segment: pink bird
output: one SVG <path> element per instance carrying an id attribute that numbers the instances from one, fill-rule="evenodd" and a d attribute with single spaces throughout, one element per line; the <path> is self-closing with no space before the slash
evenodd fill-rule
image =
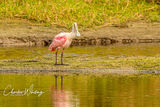
<path id="1" fill-rule="evenodd" d="M 56 58 L 55 65 L 57 65 L 57 58 L 58 50 L 62 49 L 61 58 L 61 65 L 63 65 L 63 57 L 64 49 L 69 47 L 72 41 L 72 39 L 76 37 L 76 36 L 80 36 L 80 33 L 78 31 L 77 23 L 73 23 L 72 30 L 72 32 L 70 33 L 60 33 L 53 38 L 52 42 L 49 47 L 49 50 L 53 52 L 54 51 L 56 51 L 55 55 L 56 53 Z"/>

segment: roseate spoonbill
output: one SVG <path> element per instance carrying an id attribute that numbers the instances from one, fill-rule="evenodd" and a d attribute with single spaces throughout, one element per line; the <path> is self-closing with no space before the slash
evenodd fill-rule
<path id="1" fill-rule="evenodd" d="M 49 50 L 52 51 L 56 51 L 55 55 L 56 55 L 55 65 L 57 65 L 57 58 L 58 50 L 62 49 L 61 58 L 61 65 L 63 65 L 63 57 L 64 49 L 69 47 L 72 41 L 72 39 L 76 37 L 76 36 L 80 36 L 80 32 L 79 34 L 77 24 L 76 21 L 74 24 L 73 22 L 72 31 L 71 33 L 65 33 L 65 32 L 57 34 L 53 39 L 51 45 L 50 43 Z"/>

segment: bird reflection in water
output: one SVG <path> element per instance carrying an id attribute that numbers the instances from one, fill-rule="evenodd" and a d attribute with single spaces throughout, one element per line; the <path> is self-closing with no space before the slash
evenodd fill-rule
<path id="1" fill-rule="evenodd" d="M 57 86 L 59 85 L 58 82 L 59 79 L 57 75 L 55 75 L 55 86 L 51 86 L 51 98 L 53 107 L 73 107 L 78 104 L 76 100 L 76 102 L 72 102 L 73 100 L 73 93 L 69 91 L 65 91 L 63 87 L 63 76 L 60 76 L 60 87 Z"/>

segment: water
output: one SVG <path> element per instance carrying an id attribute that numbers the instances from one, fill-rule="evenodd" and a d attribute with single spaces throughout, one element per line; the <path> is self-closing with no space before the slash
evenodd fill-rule
<path id="1" fill-rule="evenodd" d="M 39 73 L 29 74 L 2 74 L 1 72 L 0 77 L 0 100 L 0 105 L 3 107 L 160 107 L 160 76 L 158 75 L 144 74 L 146 75 L 124 75 L 108 74 L 104 75 L 98 74 L 66 74 L 68 75 L 54 74 L 50 73 L 50 74 Z M 40 91 L 45 92 L 39 96 L 36 94 L 14 94 L 8 94 L 12 89 L 21 91 L 25 91 L 25 88 L 33 91 Z M 5 95 L 4 93 L 5 90 Z"/>
<path id="2" fill-rule="evenodd" d="M 85 67 L 93 69 L 98 68 L 102 69 L 106 67 L 116 67 L 118 68 L 123 65 L 126 66 L 132 65 L 134 67 L 147 68 L 147 73 L 151 71 L 149 68 L 153 68 L 154 73 L 156 68 L 159 73 L 160 51 L 160 45 L 156 44 L 143 44 L 139 45 L 116 45 L 104 47 L 103 46 L 99 47 L 73 47 L 66 50 L 64 55 L 65 59 L 65 63 L 69 63 L 69 66 L 54 66 L 53 61 L 55 56 L 50 52 L 48 51 L 47 47 L 1 47 L 0 50 L 0 70 L 18 71 L 15 73 L 6 73 L 0 72 L 0 107 L 67 107 L 153 107 L 160 107 L 160 78 L 159 74 L 132 74 L 128 75 L 124 74 L 107 74 L 103 72 L 92 73 L 88 73 L 64 72 L 62 73 L 48 72 L 39 73 L 37 72 L 29 72 L 31 67 L 33 71 L 39 71 L 40 69 L 44 71 L 50 70 L 73 69 L 71 70 L 81 69 Z M 28 70 L 28 73 L 23 72 L 17 73 L 23 70 Z"/>
<path id="3" fill-rule="evenodd" d="M 114 57 L 121 56 L 119 57 L 130 56 L 155 56 L 160 55 L 160 45 L 158 44 L 141 44 L 135 45 L 137 44 L 133 44 L 131 45 L 116 45 L 102 46 L 78 47 L 73 47 L 69 48 L 64 51 L 65 57 L 77 57 L 84 56 L 88 57 L 91 56 L 96 57 L 109 56 Z M 45 58 L 49 58 L 54 57 L 53 53 L 51 53 L 48 49 L 48 47 L 0 47 L 0 60 L 9 59 L 27 59 Z M 58 52 L 61 53 L 61 51 Z"/>
<path id="4" fill-rule="evenodd" d="M 67 70 L 74 69 L 123 69 L 142 70 L 151 71 L 155 72 L 160 71 L 160 45 L 158 44 L 140 44 L 138 45 L 134 44 L 132 45 L 113 45 L 105 46 L 83 47 L 72 47 L 65 50 L 64 57 L 64 64 L 69 65 L 67 66 L 54 66 L 55 60 L 55 54 L 51 53 L 48 49 L 48 47 L 1 47 L 0 50 L 0 70 L 22 70 L 20 69 L 27 70 L 44 70 L 63 69 Z M 58 58 L 58 63 L 60 63 L 60 55 L 61 51 L 59 51 Z"/>

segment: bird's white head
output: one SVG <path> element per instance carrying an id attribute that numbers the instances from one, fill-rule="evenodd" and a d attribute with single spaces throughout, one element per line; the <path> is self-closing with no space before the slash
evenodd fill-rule
<path id="1" fill-rule="evenodd" d="M 80 36 L 80 32 L 79 34 L 77 24 L 76 21 L 74 24 L 73 22 L 72 30 L 72 34 L 74 34 L 76 36 Z"/>

